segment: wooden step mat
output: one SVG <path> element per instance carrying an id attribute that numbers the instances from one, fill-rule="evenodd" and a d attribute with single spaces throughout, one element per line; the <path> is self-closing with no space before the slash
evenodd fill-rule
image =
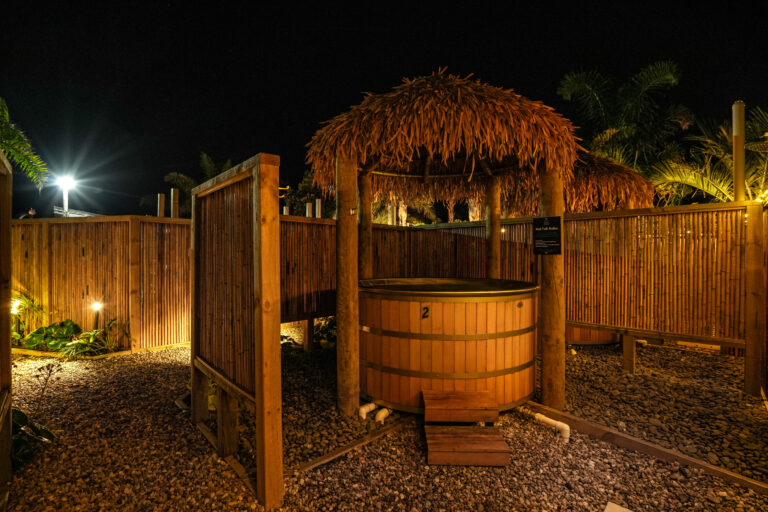
<path id="1" fill-rule="evenodd" d="M 463 422 L 467 423 L 482 422 L 495 422 L 498 418 L 498 404 L 487 391 L 474 392 L 466 391 L 444 391 L 422 390 L 422 394 L 424 402 L 424 422 Z"/>
<path id="2" fill-rule="evenodd" d="M 504 466 L 508 464 L 510 456 L 510 450 L 500 431 L 494 427 L 462 426 L 445 426 L 425 425 L 428 453 L 428 464 L 433 465 Z"/>

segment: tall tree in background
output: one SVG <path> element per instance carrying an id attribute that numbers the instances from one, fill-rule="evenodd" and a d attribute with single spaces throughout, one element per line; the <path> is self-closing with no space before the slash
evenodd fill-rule
<path id="1" fill-rule="evenodd" d="M 23 172 L 39 187 L 40 189 L 47 180 L 49 172 L 46 165 L 33 149 L 30 141 L 20 128 L 11 122 L 7 104 L 1 97 L 0 99 L 0 148 L 7 158 Z"/>
<path id="2" fill-rule="evenodd" d="M 734 196 L 733 177 L 732 128 L 730 120 L 719 122 L 708 122 L 698 123 L 701 132 L 688 138 L 695 144 L 686 160 L 669 159 L 658 163 L 650 170 L 649 177 L 657 187 L 657 191 L 664 204 L 677 204 L 696 200 L 706 202 L 721 202 L 732 201 Z M 745 178 L 747 199 L 768 202 L 768 128 L 768 112 L 756 107 L 748 111 L 745 123 Z"/>
<path id="3" fill-rule="evenodd" d="M 583 131 L 580 135 L 590 151 L 633 168 L 644 174 L 648 173 L 653 165 L 661 161 L 681 158 L 683 153 L 678 140 L 680 135 L 693 124 L 693 114 L 687 107 L 667 102 L 666 93 L 678 83 L 680 75 L 677 65 L 670 61 L 660 61 L 648 65 L 620 85 L 596 70 L 572 72 L 565 75 L 559 85 L 557 92 L 565 100 L 574 102 Z"/>

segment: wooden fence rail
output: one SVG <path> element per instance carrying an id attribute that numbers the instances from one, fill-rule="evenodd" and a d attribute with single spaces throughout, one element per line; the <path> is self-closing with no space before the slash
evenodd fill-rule
<path id="1" fill-rule="evenodd" d="M 12 289 L 34 298 L 49 314 L 44 317 L 43 324 L 70 318 L 85 330 L 93 329 L 94 313 L 90 306 L 97 301 L 103 304 L 100 326 L 113 317 L 119 322 L 129 321 L 130 338 L 120 335 L 118 348 L 122 350 L 142 350 L 189 341 L 190 290 L 189 285 L 189 220 L 130 216 L 84 218 L 12 220 Z"/>

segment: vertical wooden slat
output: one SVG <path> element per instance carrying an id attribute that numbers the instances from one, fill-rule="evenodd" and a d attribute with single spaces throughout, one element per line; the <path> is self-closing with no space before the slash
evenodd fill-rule
<path id="1" fill-rule="evenodd" d="M 131 335 L 130 344 L 132 351 L 139 347 L 144 339 L 144 334 L 142 328 L 141 274 L 141 226 L 139 218 L 134 217 L 129 220 L 129 245 L 128 249 L 129 263 L 129 295 L 128 299 L 129 305 L 129 327 Z"/>
<path id="2" fill-rule="evenodd" d="M 7 503 L 11 477 L 12 426 L 11 421 L 11 403 L 12 399 L 10 318 L 12 266 L 11 259 L 11 242 L 12 168 L 0 150 L 0 502 Z"/>
<path id="3" fill-rule="evenodd" d="M 763 223 L 762 206 L 759 202 L 747 206 L 746 243 L 745 266 L 744 270 L 746 281 L 745 342 L 745 368 L 744 391 L 754 396 L 760 396 L 763 371 L 765 371 L 764 350 L 766 339 L 766 291 L 764 257 Z"/>

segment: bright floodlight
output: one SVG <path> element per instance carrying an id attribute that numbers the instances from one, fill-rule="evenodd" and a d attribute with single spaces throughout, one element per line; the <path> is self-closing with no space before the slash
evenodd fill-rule
<path id="1" fill-rule="evenodd" d="M 102 308 L 103 304 L 97 301 L 92 304 L 91 307 L 93 310 L 98 312 Z"/>
<path id="2" fill-rule="evenodd" d="M 72 176 L 63 176 L 58 178 L 57 183 L 60 188 L 65 191 L 71 190 L 71 189 L 75 188 L 76 182 Z"/>
<path id="3" fill-rule="evenodd" d="M 21 300 L 17 299 L 13 301 L 11 308 L 11 314 L 16 316 L 19 312 L 20 307 L 21 303 Z"/>

